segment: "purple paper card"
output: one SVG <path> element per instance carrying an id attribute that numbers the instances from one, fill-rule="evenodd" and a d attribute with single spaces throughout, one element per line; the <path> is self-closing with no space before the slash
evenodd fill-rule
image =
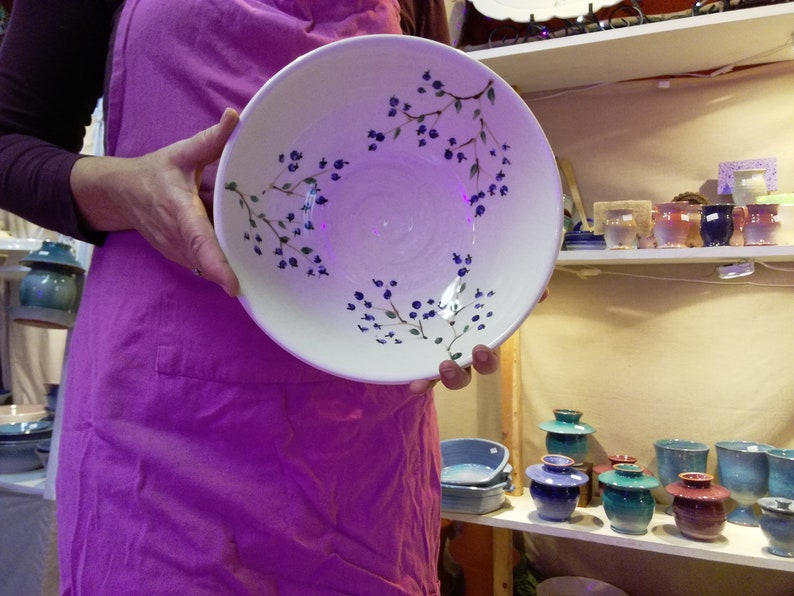
<path id="1" fill-rule="evenodd" d="M 719 165 L 718 178 L 718 193 L 726 195 L 732 194 L 734 181 L 733 173 L 738 170 L 755 169 L 765 169 L 765 179 L 768 191 L 772 191 L 777 190 L 777 163 L 776 158 L 763 158 L 758 159 L 738 161 L 722 162 Z"/>

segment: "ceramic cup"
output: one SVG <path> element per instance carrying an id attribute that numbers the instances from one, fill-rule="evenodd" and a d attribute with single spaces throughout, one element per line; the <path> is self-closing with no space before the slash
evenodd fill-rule
<path id="1" fill-rule="evenodd" d="M 769 465 L 769 480 L 768 491 L 770 496 L 794 499 L 794 449 L 771 449 L 766 452 Z"/>
<path id="2" fill-rule="evenodd" d="M 747 214 L 743 229 L 744 246 L 754 246 L 777 245 L 777 232 L 779 225 L 777 220 L 778 204 L 749 204 L 745 206 Z"/>
<path id="3" fill-rule="evenodd" d="M 728 246 L 733 233 L 733 212 L 734 206 L 731 204 L 711 204 L 702 206 L 700 224 L 700 234 L 703 241 L 703 245 L 707 247 L 720 246 Z"/>
<path id="4" fill-rule="evenodd" d="M 746 441 L 735 441 L 720 441 L 715 444 L 718 463 L 718 474 L 720 483 L 731 492 L 731 498 L 738 506 L 728 514 L 728 521 L 735 524 L 747 526 L 758 526 L 758 518 L 753 508 L 754 504 L 767 493 L 769 467 L 766 452 L 773 448 L 768 444 Z"/>
<path id="5" fill-rule="evenodd" d="M 657 460 L 658 476 L 662 486 L 666 486 L 677 481 L 680 473 L 687 472 L 706 472 L 707 459 L 710 448 L 706 444 L 694 441 L 673 438 L 671 439 L 661 439 L 654 442 L 654 446 Z M 666 513 L 671 513 L 669 506 Z"/>
<path id="6" fill-rule="evenodd" d="M 689 204 L 681 202 L 657 203 L 654 218 L 653 232 L 658 248 L 683 248 L 687 246 L 686 242 L 690 228 L 690 218 L 688 210 Z"/>
<path id="7" fill-rule="evenodd" d="M 607 248 L 612 250 L 633 249 L 637 247 L 637 236 L 638 228 L 631 209 L 615 209 L 606 211 L 604 222 L 604 237 Z"/>

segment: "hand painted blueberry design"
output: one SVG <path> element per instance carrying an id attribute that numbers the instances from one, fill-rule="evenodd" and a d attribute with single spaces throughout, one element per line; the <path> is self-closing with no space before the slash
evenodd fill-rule
<path id="1" fill-rule="evenodd" d="M 464 279 L 470 271 L 472 256 L 453 254 L 452 260 L 457 269 L 455 281 L 446 289 L 442 296 L 422 299 L 417 297 L 403 301 L 405 308 L 397 306 L 398 281 L 392 280 L 372 279 L 375 293 L 380 296 L 375 299 L 369 298 L 365 292 L 358 290 L 354 293 L 355 301 L 348 304 L 347 310 L 362 314 L 358 327 L 362 333 L 373 335 L 376 342 L 382 345 L 403 343 L 405 338 L 431 341 L 445 348 L 451 359 L 458 360 L 463 354 L 454 350 L 454 344 L 466 333 L 485 330 L 487 319 L 493 316 L 493 312 L 487 310 L 486 299 L 494 295 L 494 291 L 484 291 L 478 288 L 471 292 L 471 298 L 466 297 L 468 288 Z M 442 331 L 431 334 L 430 328 L 436 329 L 440 326 L 432 323 L 441 321 L 447 324 L 441 326 Z"/>
<path id="2" fill-rule="evenodd" d="M 465 96 L 456 94 L 446 89 L 442 81 L 433 77 L 428 69 L 420 76 L 423 82 L 416 89 L 415 101 L 422 104 L 423 111 L 416 107 L 410 99 L 405 101 L 396 95 L 389 97 L 387 117 L 399 121 L 385 132 L 371 127 L 367 134 L 369 151 L 375 151 L 388 139 L 396 140 L 405 128 L 412 127 L 417 137 L 417 145 L 420 149 L 430 147 L 442 153 L 444 159 L 468 169 L 468 177 L 474 186 L 468 192 L 469 203 L 475 207 L 475 217 L 483 216 L 486 210 L 485 200 L 489 197 L 504 197 L 510 192 L 506 180 L 510 161 L 506 155 L 510 148 L 508 144 L 498 140 L 488 125 L 485 114 L 487 106 L 494 107 L 496 103 L 496 94 L 493 79 L 489 80 L 479 92 Z M 448 136 L 443 134 L 442 124 L 454 124 L 459 136 Z"/>
<path id="3" fill-rule="evenodd" d="M 266 189 L 258 195 L 244 193 L 234 181 L 226 183 L 225 189 L 237 194 L 240 207 L 247 212 L 249 226 L 243 235 L 245 241 L 251 244 L 256 255 L 263 255 L 264 234 L 276 239 L 276 245 L 272 252 L 276 257 L 277 267 L 281 269 L 295 269 L 304 267 L 307 276 L 320 277 L 329 275 L 321 256 L 314 248 L 304 241 L 304 237 L 314 230 L 312 214 L 315 206 L 323 206 L 329 203 L 319 184 L 321 178 L 326 178 L 333 182 L 341 179 L 342 171 L 350 162 L 340 158 L 330 162 L 324 157 L 318 160 L 315 172 L 303 177 L 300 171 L 304 156 L 302 152 L 293 149 L 288 155 L 280 154 L 277 161 L 284 166 Z M 257 209 L 257 205 L 267 193 L 277 196 L 269 205 L 270 210 L 280 206 L 279 195 L 291 201 L 284 207 L 286 213 L 274 218 Z M 299 214 L 296 214 L 294 199 L 300 199 Z"/>

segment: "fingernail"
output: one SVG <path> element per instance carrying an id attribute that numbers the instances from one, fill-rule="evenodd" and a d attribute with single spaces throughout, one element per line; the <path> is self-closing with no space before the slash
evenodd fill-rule
<path id="1" fill-rule="evenodd" d="M 482 363 L 486 363 L 489 358 L 489 354 L 487 350 L 483 349 L 475 349 L 473 353 L 473 358 L 478 362 Z"/>
<path id="2" fill-rule="evenodd" d="M 443 378 L 449 380 L 454 380 L 457 374 L 455 369 L 451 367 L 443 367 L 440 372 Z"/>

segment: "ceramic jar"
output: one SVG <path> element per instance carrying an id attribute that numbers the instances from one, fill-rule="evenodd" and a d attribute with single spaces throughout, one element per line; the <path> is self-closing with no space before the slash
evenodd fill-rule
<path id="1" fill-rule="evenodd" d="M 747 441 L 722 441 L 715 443 L 718 465 L 718 475 L 720 483 L 731 492 L 731 498 L 738 505 L 728 515 L 728 522 L 746 526 L 758 526 L 758 520 L 753 508 L 758 499 L 766 495 L 768 482 L 769 468 L 766 452 L 773 447 L 766 444 Z"/>
<path id="2" fill-rule="evenodd" d="M 575 468 L 573 459 L 562 455 L 549 454 L 541 457 L 541 463 L 530 466 L 526 469 L 526 474 L 530 481 L 530 493 L 540 518 L 547 521 L 560 522 L 567 521 L 574 512 L 580 497 L 580 487 L 590 481 L 587 474 Z"/>
<path id="3" fill-rule="evenodd" d="M 733 223 L 733 212 L 734 206 L 730 204 L 712 204 L 710 205 L 703 205 L 701 209 L 700 228 L 700 233 L 704 247 L 724 246 L 728 246 L 734 230 Z"/>
<path id="4" fill-rule="evenodd" d="M 680 481 L 666 485 L 665 490 L 674 497 L 672 507 L 672 511 L 675 523 L 682 535 L 691 539 L 705 541 L 713 541 L 719 538 L 725 526 L 727 519 L 725 500 L 731 495 L 729 490 L 713 482 L 714 477 L 710 474 L 698 472 L 684 472 L 679 475 Z"/>
<path id="5" fill-rule="evenodd" d="M 631 209 L 613 209 L 606 212 L 604 222 L 604 238 L 608 249 L 618 250 L 625 249 L 633 249 L 637 247 L 637 236 L 638 228 Z"/>
<path id="6" fill-rule="evenodd" d="M 765 497 L 757 500 L 762 513 L 760 520 L 761 529 L 769 543 L 769 552 L 775 555 L 785 557 L 794 557 L 794 500 L 778 497 Z"/>
<path id="7" fill-rule="evenodd" d="M 794 449 L 779 449 L 775 448 L 767 451 L 767 455 L 769 467 L 768 492 L 770 496 L 794 499 Z"/>
<path id="8" fill-rule="evenodd" d="M 643 468 L 634 464 L 615 464 L 612 470 L 599 474 L 598 481 L 605 486 L 602 495 L 602 504 L 613 531 L 620 533 L 640 535 L 645 533 L 654 513 L 656 503 L 651 490 L 661 485 L 655 477 L 645 474 Z"/>
<path id="9" fill-rule="evenodd" d="M 30 267 L 30 271 L 23 279 L 20 285 L 20 304 L 24 306 L 70 312 L 76 311 L 79 298 L 78 279 L 85 271 L 75 258 L 72 247 L 67 244 L 44 241 L 40 249 L 31 253 L 19 261 L 21 265 Z"/>
<path id="10" fill-rule="evenodd" d="M 753 246 L 776 245 L 778 240 L 776 238 L 778 225 L 777 218 L 778 204 L 749 204 L 745 207 L 747 214 L 743 228 L 743 242 L 745 246 Z"/>
<path id="11" fill-rule="evenodd" d="M 765 169 L 747 169 L 734 171 L 734 184 L 732 194 L 735 205 L 742 206 L 746 206 L 757 202 L 757 198 L 768 194 L 768 190 L 765 179 Z"/>
<path id="12" fill-rule="evenodd" d="M 687 246 L 686 242 L 690 228 L 690 217 L 688 211 L 689 204 L 681 202 L 657 203 L 653 231 L 658 248 L 683 248 Z"/>
<path id="13" fill-rule="evenodd" d="M 538 428 L 547 432 L 545 445 L 548 453 L 564 455 L 572 458 L 576 464 L 583 464 L 589 448 L 588 435 L 595 432 L 595 428 L 590 425 L 579 421 L 582 415 L 581 411 L 570 409 L 554 409 L 555 419 L 541 423 Z"/>

